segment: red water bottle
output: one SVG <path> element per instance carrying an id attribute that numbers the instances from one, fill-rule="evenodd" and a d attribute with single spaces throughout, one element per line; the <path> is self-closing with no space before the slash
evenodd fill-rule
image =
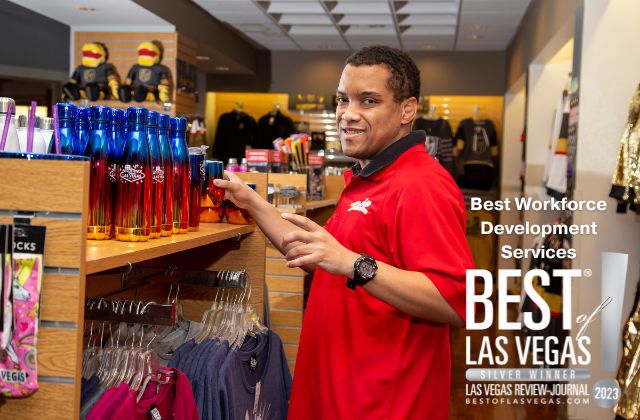
<path id="1" fill-rule="evenodd" d="M 161 235 L 162 225 L 164 186 L 165 180 L 163 160 L 158 137 L 158 125 L 159 113 L 155 111 L 150 111 L 148 117 L 148 137 L 151 159 L 152 183 L 152 197 L 151 224 L 150 239 L 158 239 Z"/>
<path id="2" fill-rule="evenodd" d="M 168 133 L 170 117 L 164 113 L 159 116 L 158 131 L 158 139 L 162 156 L 164 173 L 164 177 L 163 208 L 161 226 L 161 236 L 165 237 L 172 235 L 173 225 L 173 189 L 174 185 L 173 170 L 173 157 L 168 137 Z"/>
<path id="3" fill-rule="evenodd" d="M 88 226 L 87 238 L 98 240 L 111 239 L 112 209 L 112 187 L 109 175 L 109 151 L 111 108 L 104 106 L 91 106 L 90 111 L 90 129 L 87 135 L 87 142 L 84 154 L 91 158 L 90 171 Z"/>

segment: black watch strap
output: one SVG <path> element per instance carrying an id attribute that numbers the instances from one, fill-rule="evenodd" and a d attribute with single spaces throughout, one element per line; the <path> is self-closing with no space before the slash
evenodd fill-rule
<path id="1" fill-rule="evenodd" d="M 363 286 L 373 279 L 377 273 L 378 268 L 375 259 L 363 253 L 354 263 L 354 274 L 353 278 L 347 278 L 347 287 L 355 291 L 356 286 Z"/>

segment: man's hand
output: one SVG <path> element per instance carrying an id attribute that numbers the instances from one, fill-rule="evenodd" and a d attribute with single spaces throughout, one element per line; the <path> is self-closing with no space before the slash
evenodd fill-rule
<path id="1" fill-rule="evenodd" d="M 237 207 L 245 209 L 249 207 L 253 200 L 260 198 L 254 190 L 248 186 L 236 175 L 232 172 L 224 171 L 225 180 L 219 179 L 214 180 L 214 185 L 225 189 L 225 198 L 233 202 Z"/>
<path id="2" fill-rule="evenodd" d="M 287 233 L 283 238 L 281 249 L 288 249 L 286 256 L 288 267 L 318 266 L 332 274 L 353 277 L 353 265 L 359 255 L 344 247 L 330 234 L 323 228 L 308 218 L 299 215 L 288 213 L 283 213 L 282 218 L 303 229 Z"/>

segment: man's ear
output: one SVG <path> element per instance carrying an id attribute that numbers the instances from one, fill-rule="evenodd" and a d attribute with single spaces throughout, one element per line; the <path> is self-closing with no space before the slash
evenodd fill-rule
<path id="1" fill-rule="evenodd" d="M 417 111 L 417 99 L 414 97 L 410 97 L 412 98 L 405 99 L 402 104 L 402 116 L 401 123 L 404 125 L 413 123 L 416 117 Z"/>

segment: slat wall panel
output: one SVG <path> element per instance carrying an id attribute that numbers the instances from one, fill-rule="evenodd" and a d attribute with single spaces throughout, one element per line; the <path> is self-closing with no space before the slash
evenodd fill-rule
<path id="1" fill-rule="evenodd" d="M 38 372 L 39 376 L 56 376 L 74 378 L 75 376 L 76 360 L 78 348 L 76 341 L 77 333 L 77 329 L 72 329 L 50 328 L 42 327 L 38 330 L 37 349 Z"/>
<path id="2" fill-rule="evenodd" d="M 345 186 L 345 181 L 343 175 L 325 175 L 325 192 L 326 198 L 339 198 Z"/>
<path id="3" fill-rule="evenodd" d="M 280 253 L 280 251 L 275 248 L 272 244 L 268 243 L 267 246 L 266 254 L 267 258 L 280 258 L 284 260 L 284 255 Z"/>
<path id="4" fill-rule="evenodd" d="M 496 127 L 498 140 L 500 145 L 501 139 L 504 103 L 504 98 L 501 96 L 429 96 L 429 105 L 436 105 L 436 112 L 437 116 L 447 119 L 453 129 L 454 135 L 460 121 L 466 118 L 474 117 L 474 108 L 477 104 L 479 111 L 479 118 L 492 120 Z"/>
<path id="5" fill-rule="evenodd" d="M 291 362 L 295 362 L 296 360 L 298 349 L 298 345 L 284 344 L 284 349 L 285 355 L 288 361 Z"/>
<path id="6" fill-rule="evenodd" d="M 83 211 L 83 204 L 85 199 L 82 189 L 77 187 L 82 184 L 83 176 L 88 178 L 89 162 L 66 162 L 42 160 L 3 159 L 0 168 L 0 180 L 12 180 L 12 182 L 4 182 L 0 191 L 0 209 L 39 211 L 68 212 L 79 213 Z"/>
<path id="7" fill-rule="evenodd" d="M 271 313 L 271 325 L 276 326 L 301 327 L 302 325 L 303 314 L 302 310 L 297 311 L 291 310 L 277 310 L 272 308 Z"/>
<path id="8" fill-rule="evenodd" d="M 302 309 L 304 297 L 302 293 L 279 293 L 269 292 L 269 304 L 271 309 Z"/>
<path id="9" fill-rule="evenodd" d="M 266 274 L 266 281 L 268 288 L 269 292 L 297 292 L 302 293 L 304 288 L 303 279 L 298 277 L 287 277 L 277 276 Z"/>
<path id="10" fill-rule="evenodd" d="M 35 218 L 30 221 L 33 226 L 46 226 L 46 237 L 44 257 L 44 266 L 56 267 L 79 268 L 82 262 L 80 252 L 83 245 L 78 240 L 79 236 L 83 236 L 82 224 L 82 220 L 67 220 L 44 218 Z M 14 219 L 7 217 L 0 217 L 0 223 L 12 223 Z"/>
<path id="11" fill-rule="evenodd" d="M 29 397 L 18 399 L 7 399 L 4 403 L 0 402 L 0 418 L 5 419 L 36 419 L 45 418 L 48 420 L 68 420 L 78 417 L 79 407 L 79 402 L 77 410 L 71 402 L 75 397 L 75 385 L 40 383 L 38 391 Z"/>
<path id="12" fill-rule="evenodd" d="M 286 344 L 298 344 L 300 339 L 301 328 L 297 327 L 275 327 L 271 328 L 280 336 L 282 342 Z"/>
<path id="13" fill-rule="evenodd" d="M 286 266 L 284 260 L 280 260 L 268 259 L 266 262 L 266 271 L 268 274 L 275 275 L 296 276 L 297 277 L 303 278 L 305 274 L 304 270 L 296 267 L 290 268 Z"/>
<path id="14" fill-rule="evenodd" d="M 41 320 L 48 321 L 76 322 L 79 318 L 79 310 L 78 305 L 80 293 L 80 281 L 79 276 L 72 276 L 53 274 L 45 274 L 42 282 L 41 299 Z"/>
<path id="15" fill-rule="evenodd" d="M 74 384 L 55 384 L 41 381 L 40 388 L 34 395 L 24 399 L 8 399 L 0 404 L 0 418 L 40 418 L 44 413 L 51 419 L 73 419 L 78 417 L 80 406 L 80 382 L 83 310 L 81 305 L 84 300 L 84 273 L 86 225 L 86 210 L 88 202 L 89 162 L 79 162 L 23 160 L 5 159 L 0 167 L 0 179 L 12 179 L 11 183 L 4 185 L 0 192 L 0 209 L 39 211 L 38 217 L 29 220 L 32 225 L 43 225 L 47 227 L 45 250 L 45 265 L 51 267 L 77 268 L 79 275 L 47 274 L 43 276 L 41 295 L 41 320 L 45 322 L 40 325 L 37 340 L 38 375 L 45 381 L 49 378 L 72 381 Z M 64 324 L 52 325 L 48 322 L 60 322 L 76 328 L 65 328 Z M 2 217 L 0 222 L 11 222 L 11 218 Z M 76 213 L 75 215 L 55 214 L 60 213 Z M 46 186 L 35 191 L 34 187 Z"/>

